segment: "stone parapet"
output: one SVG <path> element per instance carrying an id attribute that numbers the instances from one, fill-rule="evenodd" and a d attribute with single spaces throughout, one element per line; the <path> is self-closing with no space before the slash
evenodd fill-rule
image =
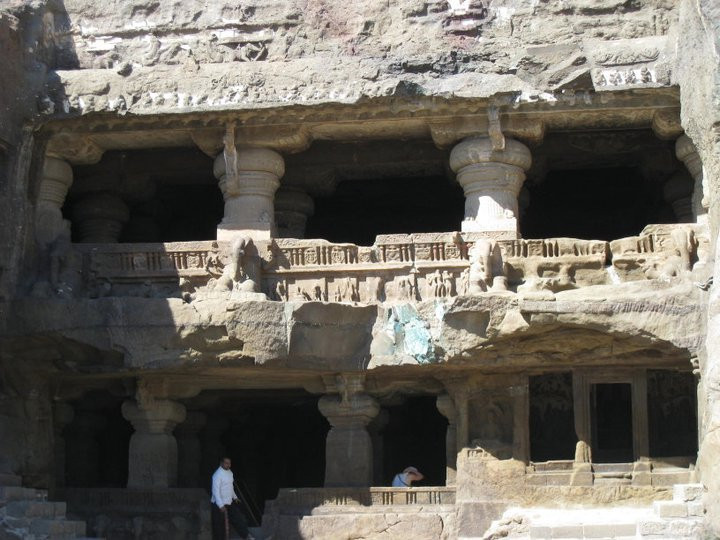
<path id="1" fill-rule="evenodd" d="M 543 291 L 556 292 L 590 286 L 675 276 L 688 272 L 698 263 L 707 260 L 709 244 L 705 228 L 697 224 L 648 225 L 640 235 L 607 242 L 566 238 L 493 240 L 479 233 L 436 233 L 380 235 L 373 246 L 305 239 L 280 239 L 256 243 L 260 263 L 259 290 L 275 301 L 321 301 L 371 304 L 389 301 L 422 301 L 483 293 L 496 290 L 522 292 Z M 211 281 L 219 279 L 232 261 L 231 244 L 224 242 L 193 242 L 126 244 L 74 244 L 73 249 L 81 255 L 78 273 L 83 275 L 86 293 L 114 296 L 162 295 L 161 285 L 175 290 L 174 296 L 187 293 L 188 300 L 201 293 Z M 472 249 L 482 243 L 485 249 Z M 480 276 L 487 283 L 476 283 Z"/>
<path id="2" fill-rule="evenodd" d="M 167 538 L 194 538 L 209 540 L 211 536 L 209 497 L 205 489 L 159 488 L 146 489 L 92 488 L 70 488 L 65 491 L 68 511 L 87 520 L 89 536 L 108 537 L 112 534 L 130 537 L 141 529 L 144 535 L 157 535 Z"/>
<path id="3" fill-rule="evenodd" d="M 384 487 L 356 488 L 314 488 L 280 489 L 272 504 L 288 508 L 303 509 L 311 509 L 330 506 L 334 507 L 381 506 L 447 505 L 455 505 L 455 487 L 423 487 L 398 488 Z"/>

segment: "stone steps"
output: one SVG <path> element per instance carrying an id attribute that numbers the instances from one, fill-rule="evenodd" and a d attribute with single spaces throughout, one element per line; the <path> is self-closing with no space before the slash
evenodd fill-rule
<path id="1" fill-rule="evenodd" d="M 14 475 L 0 474 L 0 532 L 8 537 L 29 540 L 54 540 L 77 539 L 86 537 L 86 522 L 66 519 L 66 502 L 47 501 L 47 491 L 22 487 L 20 477 Z"/>

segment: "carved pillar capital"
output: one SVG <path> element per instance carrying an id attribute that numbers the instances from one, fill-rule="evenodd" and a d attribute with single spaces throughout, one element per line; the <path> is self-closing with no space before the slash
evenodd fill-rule
<path id="1" fill-rule="evenodd" d="M 172 433 L 176 425 L 184 420 L 186 416 L 185 406 L 168 400 L 152 400 L 132 401 L 125 401 L 122 406 L 123 417 L 132 423 L 135 431 L 130 440 L 128 487 L 172 487 L 176 485 L 178 472 L 178 453 L 176 440 Z"/>
<path id="2" fill-rule="evenodd" d="M 224 217 L 218 227 L 217 240 L 230 241 L 237 237 L 249 237 L 255 240 L 267 240 L 274 235 L 274 195 L 280 184 L 279 180 L 284 173 L 284 160 L 280 154 L 268 148 L 239 148 L 227 143 L 225 149 L 215 160 L 213 171 L 217 179 L 225 201 Z"/>
<path id="3" fill-rule="evenodd" d="M 53 157 L 47 156 L 44 161 L 41 176 L 36 213 L 36 237 L 39 243 L 45 245 L 49 244 L 65 233 L 69 238 L 69 222 L 63 219 L 61 210 L 66 198 L 67 193 L 73 182 L 73 172 L 71 167 L 66 161 Z"/>
<path id="4" fill-rule="evenodd" d="M 314 214 L 314 203 L 312 198 L 303 190 L 295 187 L 280 187 L 275 195 L 275 219 L 277 230 L 277 236 L 281 238 L 304 238 L 306 225 L 308 217 Z"/>
<path id="5" fill-rule="evenodd" d="M 328 420 L 333 428 L 365 428 L 380 411 L 380 407 L 377 400 L 366 394 L 354 394 L 346 400 L 341 398 L 340 396 L 328 395 L 321 397 L 318 403 L 318 407 L 320 411 Z"/>
<path id="6" fill-rule="evenodd" d="M 117 243 L 124 225 L 129 219 L 129 209 L 120 196 L 110 192 L 96 192 L 87 194 L 73 205 L 73 221 L 76 226 L 80 242 L 87 243 Z"/>
<path id="7" fill-rule="evenodd" d="M 525 171 L 530 167 L 531 159 L 530 150 L 523 144 L 511 138 L 504 138 L 504 148 L 498 150 L 490 137 L 471 137 L 456 145 L 450 153 L 450 167 L 457 175 L 457 180 L 463 188 L 466 197 L 465 210 L 465 218 L 462 225 L 462 232 L 483 232 L 504 233 L 511 237 L 518 237 L 518 196 L 525 178 Z"/>
<path id="8" fill-rule="evenodd" d="M 133 401 L 125 401 L 122 405 L 122 411 L 123 417 L 131 423 L 136 431 L 141 433 L 168 434 L 172 433 L 177 424 L 184 421 L 186 417 L 185 407 L 178 403 L 167 400 L 152 400 L 141 403 Z"/>

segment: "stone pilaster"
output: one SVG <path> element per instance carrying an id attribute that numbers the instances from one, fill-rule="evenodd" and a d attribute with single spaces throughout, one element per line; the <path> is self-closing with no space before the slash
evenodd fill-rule
<path id="1" fill-rule="evenodd" d="M 492 140 L 488 137 L 472 137 L 464 140 L 454 147 L 450 156 L 450 167 L 457 175 L 457 180 L 463 188 L 465 195 L 465 216 L 461 230 L 465 232 L 480 232 L 513 237 L 518 237 L 518 195 L 525 179 L 525 171 L 530 167 L 531 157 L 529 149 L 521 143 L 513 139 L 505 138 L 504 149 L 495 149 Z"/>
<path id="2" fill-rule="evenodd" d="M 341 395 L 326 395 L 320 398 L 318 405 L 320 411 L 332 425 L 326 440 L 326 458 L 325 487 L 363 487 L 372 485 L 373 475 L 373 457 L 372 442 L 367 427 L 380 410 L 378 402 L 370 396 L 362 392 L 361 375 L 341 376 L 342 380 L 330 390 L 338 391 Z"/>
<path id="3" fill-rule="evenodd" d="M 437 397 L 436 404 L 438 410 L 448 421 L 448 426 L 446 432 L 446 485 L 450 486 L 456 484 L 457 465 L 457 413 L 454 401 L 448 394 L 442 394 Z"/>
<path id="4" fill-rule="evenodd" d="M 530 447 L 529 420 L 530 414 L 529 391 L 529 379 L 527 375 L 519 376 L 518 384 L 511 386 L 511 394 L 513 397 L 513 458 L 526 464 L 530 462 Z"/>
<path id="5" fill-rule="evenodd" d="M 191 411 L 186 414 L 185 421 L 179 424 L 174 431 L 177 440 L 178 448 L 178 485 L 181 487 L 201 487 L 205 485 L 201 477 L 202 450 L 199 435 L 200 430 L 205 426 L 207 418 L 204 413 L 197 411 Z"/>
<path id="6" fill-rule="evenodd" d="M 213 172 L 217 179 L 225 201 L 224 216 L 217 230 L 217 239 L 221 241 L 231 241 L 238 237 L 249 237 L 256 241 L 269 240 L 275 234 L 274 195 L 280 184 L 279 180 L 284 173 L 284 160 L 280 154 L 267 148 L 238 148 L 226 146 L 226 150 L 215 159 Z"/>
<path id="7" fill-rule="evenodd" d="M 372 420 L 368 426 L 368 431 L 371 438 L 373 453 L 373 484 L 377 486 L 387 485 L 388 480 L 384 476 L 384 440 L 383 436 L 384 430 L 389 421 L 389 414 L 387 410 L 382 409 L 376 417 Z"/>
<path id="8" fill-rule="evenodd" d="M 577 486 L 584 486 L 593 485 L 591 441 L 591 429 L 589 385 L 586 377 L 581 372 L 574 371 L 573 378 L 574 422 L 577 439 L 573 469 L 570 484 Z"/>
<path id="9" fill-rule="evenodd" d="M 302 190 L 294 187 L 280 187 L 275 195 L 275 221 L 277 229 L 277 236 L 281 238 L 305 238 L 305 233 L 307 220 L 314 212 L 314 204 L 313 199 Z"/>
<path id="10" fill-rule="evenodd" d="M 73 205 L 73 220 L 79 241 L 85 243 L 117 243 L 124 225 L 129 219 L 129 212 L 128 208 L 119 195 L 109 192 L 93 192 L 86 195 Z"/>
<path id="11" fill-rule="evenodd" d="M 702 161 L 692 140 L 687 135 L 683 135 L 677 139 L 675 147 L 677 157 L 684 163 L 694 180 L 694 184 L 692 198 L 692 207 L 695 221 L 700 224 L 707 224 L 708 216 L 707 216 L 709 205 L 707 188 L 704 177 Z"/>
<path id="12" fill-rule="evenodd" d="M 172 433 L 176 425 L 185 420 L 186 414 L 184 406 L 173 401 L 165 400 L 146 399 L 141 402 L 127 401 L 122 404 L 122 413 L 125 419 L 131 422 L 135 430 L 130 440 L 129 451 L 129 463 L 128 488 L 174 487 L 177 483 L 178 467 L 178 453 L 176 440 Z"/>
<path id="13" fill-rule="evenodd" d="M 52 157 L 46 157 L 44 161 L 41 176 L 36 212 L 36 237 L 38 242 L 43 245 L 49 244 L 62 235 L 70 236 L 70 226 L 68 221 L 63 219 L 62 210 L 68 191 L 73 182 L 73 174 L 71 166 L 65 161 Z"/>

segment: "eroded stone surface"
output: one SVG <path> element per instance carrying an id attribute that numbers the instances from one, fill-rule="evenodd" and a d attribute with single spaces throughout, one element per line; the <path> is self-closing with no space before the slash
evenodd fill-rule
<path id="1" fill-rule="evenodd" d="M 68 438 L 89 457 L 67 469 L 71 477 L 97 462 L 97 437 L 106 419 L 67 404 L 93 392 L 127 401 L 123 410 L 134 425 L 129 484 L 159 492 L 175 482 L 177 451 L 173 427 L 185 418 L 185 404 L 203 404 L 203 391 L 302 389 L 320 399 L 320 409 L 333 426 L 327 446 L 329 484 L 343 484 L 343 460 L 354 460 L 350 483 L 366 485 L 372 476 L 372 442 L 365 425 L 400 394 L 442 395 L 448 480 L 454 482 L 452 503 L 432 491 L 420 512 L 410 490 L 404 508 L 396 508 L 393 494 L 375 492 L 365 509 L 313 499 L 299 521 L 288 498 L 279 497 L 272 515 L 281 537 L 337 538 L 338 529 L 355 538 L 479 538 L 507 506 L 657 504 L 663 515 L 637 524 L 639 533 L 684 537 L 698 532 L 705 507 L 709 524 L 719 531 L 717 356 L 716 288 L 712 286 L 718 226 L 718 45 L 720 9 L 710 0 L 522 2 L 518 0 L 459 1 L 339 2 L 152 3 L 131 0 L 109 7 L 85 0 L 11 3 L 0 11 L 0 44 L 6 58 L 0 90 L 0 177 L 2 216 L 0 279 L 1 361 L 0 472 L 17 472 L 27 486 L 61 488 L 52 460 L 62 458 Z M 637 166 L 672 210 L 665 221 L 611 240 L 560 238 L 520 239 L 529 194 L 522 182 L 543 183 L 549 164 L 561 168 Z M 445 175 L 453 169 L 466 194 L 465 220 L 437 233 L 379 234 L 373 246 L 301 238 L 316 195 L 329 195 L 340 181 Z M 125 223 L 151 228 L 151 216 L 130 216 L 127 205 L 147 204 L 163 166 L 137 171 L 117 155 L 78 176 L 79 166 L 99 163 L 105 152 L 196 148 L 216 160 L 215 174 L 226 205 L 217 237 L 191 242 L 118 244 Z M 696 471 L 690 461 L 649 459 L 646 433 L 648 368 L 699 375 L 700 457 Z M 556 463 L 530 463 L 528 378 L 544 372 L 569 372 L 577 443 L 574 456 Z M 590 384 L 633 384 L 633 463 L 615 467 L 593 461 L 588 406 Z M 193 535 L 205 521 L 167 515 L 169 525 L 138 517 L 144 509 L 133 507 L 134 516 L 99 515 L 92 525 L 100 535 L 116 520 L 126 531 Z M 586 524 L 536 523 L 509 513 L 488 531 L 488 537 L 603 532 Z M 191 449 L 218 454 L 222 419 L 208 418 L 202 446 L 196 429 L 179 430 Z M 696 478 L 706 486 L 705 501 L 667 501 L 670 485 Z M 385 153 L 376 151 L 390 140 L 403 142 Z M 124 494 L 104 494 L 122 507 Z M 626 527 L 607 534 L 630 536 Z"/>

